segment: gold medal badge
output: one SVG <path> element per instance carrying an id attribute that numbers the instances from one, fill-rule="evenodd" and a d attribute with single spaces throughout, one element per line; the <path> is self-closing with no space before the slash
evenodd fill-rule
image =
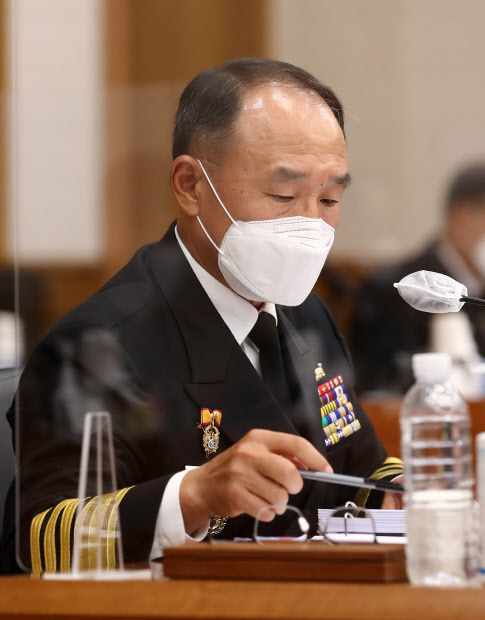
<path id="1" fill-rule="evenodd" d="M 196 426 L 200 429 L 203 429 L 203 445 L 207 459 L 212 454 L 216 453 L 219 447 L 219 430 L 222 414 L 219 410 L 211 410 L 207 408 L 201 408 L 201 422 Z"/>
<path id="2" fill-rule="evenodd" d="M 203 445 L 207 459 L 212 454 L 216 453 L 219 447 L 219 428 L 221 423 L 222 415 L 221 411 L 217 410 L 211 410 L 207 408 L 201 408 L 201 421 L 197 425 L 198 429 L 203 429 Z M 208 535 L 215 535 L 220 533 L 224 528 L 227 521 L 227 517 L 216 515 L 211 515 L 210 524 L 208 530 Z"/>
<path id="3" fill-rule="evenodd" d="M 315 369 L 315 379 L 317 383 L 322 380 L 325 376 L 325 373 L 322 366 L 322 363 L 318 363 L 317 367 Z"/>

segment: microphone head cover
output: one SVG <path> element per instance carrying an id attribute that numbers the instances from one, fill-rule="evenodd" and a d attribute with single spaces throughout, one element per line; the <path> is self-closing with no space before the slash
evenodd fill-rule
<path id="1" fill-rule="evenodd" d="M 439 273 L 422 270 L 405 276 L 400 282 L 394 284 L 402 298 L 410 305 L 414 308 L 421 311 L 432 313 L 447 313 L 459 311 L 463 307 L 464 302 L 460 300 L 463 295 L 467 296 L 467 288 L 450 277 Z"/>

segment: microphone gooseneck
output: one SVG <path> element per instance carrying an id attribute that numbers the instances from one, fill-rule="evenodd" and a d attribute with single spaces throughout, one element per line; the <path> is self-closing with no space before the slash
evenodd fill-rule
<path id="1" fill-rule="evenodd" d="M 460 299 L 460 301 L 474 305 L 483 306 L 485 306 L 485 299 L 478 298 L 465 295 L 463 295 Z"/>

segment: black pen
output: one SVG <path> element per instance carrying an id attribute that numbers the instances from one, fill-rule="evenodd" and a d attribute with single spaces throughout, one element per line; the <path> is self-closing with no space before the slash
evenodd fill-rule
<path id="1" fill-rule="evenodd" d="M 302 477 L 308 479 L 317 481 L 343 485 L 367 488 L 382 491 L 388 491 L 400 493 L 404 493 L 404 488 L 400 483 L 376 480 L 369 478 L 363 478 L 355 476 L 351 476 L 342 474 L 318 472 L 307 470 L 298 470 Z"/>

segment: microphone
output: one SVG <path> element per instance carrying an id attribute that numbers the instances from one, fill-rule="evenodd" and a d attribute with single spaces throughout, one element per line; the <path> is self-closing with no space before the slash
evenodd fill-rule
<path id="1" fill-rule="evenodd" d="M 394 283 L 394 286 L 405 301 L 414 308 L 421 311 L 432 313 L 443 313 L 458 312 L 463 307 L 464 303 L 485 306 L 485 300 L 468 296 L 466 286 L 443 274 L 422 270 L 405 276 L 399 283 Z"/>

